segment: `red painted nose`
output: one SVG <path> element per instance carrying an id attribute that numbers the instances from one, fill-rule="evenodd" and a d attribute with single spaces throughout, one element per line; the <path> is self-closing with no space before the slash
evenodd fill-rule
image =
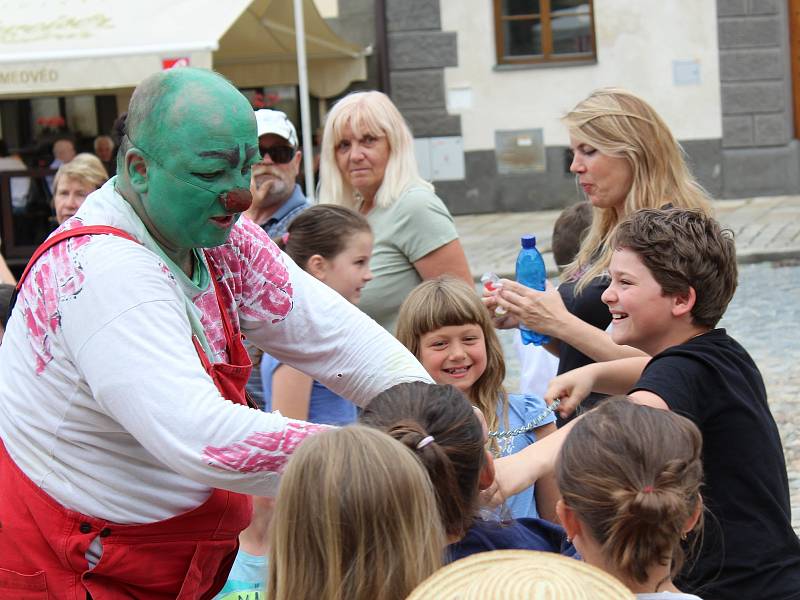
<path id="1" fill-rule="evenodd" d="M 225 210 L 230 213 L 238 213 L 243 212 L 251 206 L 252 202 L 252 195 L 248 189 L 238 188 L 220 195 L 220 201 Z"/>

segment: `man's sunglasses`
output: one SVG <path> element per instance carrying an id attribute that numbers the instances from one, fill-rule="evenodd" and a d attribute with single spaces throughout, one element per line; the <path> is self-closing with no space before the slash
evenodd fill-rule
<path id="1" fill-rule="evenodd" d="M 264 155 L 268 155 L 273 162 L 277 164 L 285 164 L 290 162 L 295 155 L 295 150 L 293 147 L 284 145 L 278 145 L 269 147 L 259 146 L 259 150 L 263 159 Z"/>

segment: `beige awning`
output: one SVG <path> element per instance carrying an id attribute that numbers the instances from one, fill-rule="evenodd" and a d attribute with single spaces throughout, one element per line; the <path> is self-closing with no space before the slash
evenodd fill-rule
<path id="1" fill-rule="evenodd" d="M 23 97 L 69 93 L 92 93 L 134 87 L 148 75 L 176 64 L 218 69 L 239 87 L 297 84 L 292 0 L 27 0 L 0 0 L 0 97 Z M 353 81 L 366 79 L 365 50 L 338 37 L 321 17 L 312 0 L 303 0 L 310 90 L 317 97 L 328 97 L 341 93 Z"/>

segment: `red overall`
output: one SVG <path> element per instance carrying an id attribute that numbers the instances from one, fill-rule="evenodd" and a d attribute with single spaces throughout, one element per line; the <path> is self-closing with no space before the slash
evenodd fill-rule
<path id="1" fill-rule="evenodd" d="M 94 600 L 111 600 L 137 598 L 150 600 L 211 599 L 223 586 L 238 549 L 238 533 L 250 523 L 252 506 L 248 496 L 215 488 L 206 502 L 191 511 L 160 522 L 140 525 L 120 525 L 66 509 L 32 482 L 17 466 L 0 443 L 0 598 L 23 598 L 27 600 L 86 600 L 88 590 Z M 211 364 L 195 338 L 195 346 L 206 370 L 223 396 L 232 402 L 246 404 L 244 389 L 252 365 L 239 335 L 235 333 L 226 309 L 220 304 L 230 364 Z M 103 226 L 88 226 L 65 231 L 50 238 L 36 251 L 18 284 L 18 291 L 31 266 L 47 249 L 67 238 L 89 234 L 109 234 L 137 241 L 122 230 Z M 85 553 L 96 536 L 102 538 L 102 556 L 95 568 L 89 570 Z M 212 272 L 218 303 L 221 291 Z"/>

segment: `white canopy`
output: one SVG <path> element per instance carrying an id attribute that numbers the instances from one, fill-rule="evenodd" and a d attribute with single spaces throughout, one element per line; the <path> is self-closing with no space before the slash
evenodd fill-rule
<path id="1" fill-rule="evenodd" d="M 78 92 L 89 93 L 134 87 L 148 75 L 177 64 L 216 69 L 240 88 L 298 83 L 292 0 L 26 0 L 0 0 L 0 97 L 24 97 Z M 343 91 L 352 81 L 366 79 L 365 50 L 341 39 L 331 30 L 319 14 L 312 0 L 303 0 L 310 92 L 319 97 L 330 97 Z"/>

